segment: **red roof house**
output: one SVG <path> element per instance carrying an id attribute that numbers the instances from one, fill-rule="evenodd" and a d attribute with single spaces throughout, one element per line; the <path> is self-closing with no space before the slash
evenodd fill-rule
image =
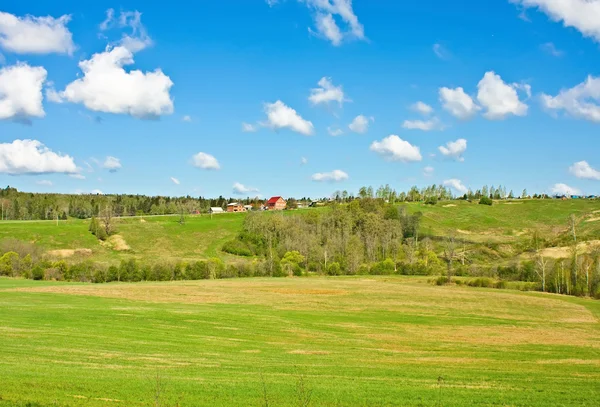
<path id="1" fill-rule="evenodd" d="M 286 202 L 281 196 L 277 196 L 269 199 L 266 204 L 266 209 L 269 210 L 284 210 L 286 207 Z"/>

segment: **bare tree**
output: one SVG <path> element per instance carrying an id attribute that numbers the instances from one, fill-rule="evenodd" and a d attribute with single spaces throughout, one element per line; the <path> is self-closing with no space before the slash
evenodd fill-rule
<path id="1" fill-rule="evenodd" d="M 453 261 L 456 256 L 456 243 L 455 238 L 453 234 L 450 234 L 447 238 L 444 244 L 444 257 L 447 263 L 447 274 L 448 282 L 450 284 L 453 273 Z"/>
<path id="2" fill-rule="evenodd" d="M 546 275 L 548 267 L 548 261 L 545 257 L 544 258 L 538 250 L 536 257 L 535 265 L 536 264 L 535 270 L 539 277 L 540 277 L 542 284 L 542 289 L 544 293 L 546 290 Z"/>
<path id="3" fill-rule="evenodd" d="M 106 205 L 104 209 L 102 210 L 100 220 L 103 228 L 107 236 L 109 236 L 114 233 L 114 216 L 113 209 L 111 205 Z"/>

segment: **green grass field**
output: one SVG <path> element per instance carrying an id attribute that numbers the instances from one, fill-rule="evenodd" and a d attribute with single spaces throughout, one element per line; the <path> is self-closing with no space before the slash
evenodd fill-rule
<path id="1" fill-rule="evenodd" d="M 220 251 L 223 243 L 235 237 L 242 227 L 245 214 L 224 214 L 216 216 L 188 216 L 185 225 L 179 225 L 179 216 L 165 216 L 138 218 L 123 218 L 117 220 L 117 231 L 131 250 L 119 251 L 102 245 L 88 230 L 89 220 L 76 220 L 60 221 L 58 227 L 54 221 L 12 221 L 0 223 L 0 239 L 11 237 L 36 243 L 45 250 L 92 249 L 92 255 L 86 257 L 98 262 L 114 263 L 123 258 L 133 257 L 154 262 L 159 260 L 176 261 L 189 261 L 217 257 L 227 260 L 233 258 Z M 530 239 L 535 230 L 549 239 L 556 240 L 567 232 L 568 216 L 575 214 L 578 220 L 578 235 L 581 240 L 600 239 L 600 201 L 580 200 L 561 201 L 557 200 L 498 201 L 491 207 L 463 201 L 440 202 L 436 207 L 417 203 L 403 205 L 411 212 L 423 212 L 422 235 L 443 237 L 452 233 L 463 240 L 479 243 L 485 242 L 512 243 L 522 239 Z M 308 210 L 328 210 L 327 207 Z M 289 215 L 297 212 L 284 212 Z"/>
<path id="2" fill-rule="evenodd" d="M 266 406 L 264 392 L 269 406 L 300 406 L 297 386 L 301 377 L 312 396 L 312 406 L 597 406 L 600 395 L 600 302 L 557 295 L 500 290 L 431 286 L 422 278 L 336 278 L 317 278 L 213 280 L 194 282 L 116 284 L 95 285 L 0 279 L 0 406 L 13 406 Z M 157 404 L 154 396 L 157 374 L 162 385 L 161 403 Z"/>

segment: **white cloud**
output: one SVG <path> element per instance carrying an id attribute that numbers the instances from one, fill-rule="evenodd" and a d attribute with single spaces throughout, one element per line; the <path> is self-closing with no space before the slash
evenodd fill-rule
<path id="1" fill-rule="evenodd" d="M 279 3 L 279 0 L 265 0 L 267 4 L 271 7 L 272 7 Z"/>
<path id="2" fill-rule="evenodd" d="M 258 127 L 256 125 L 244 122 L 242 124 L 242 131 L 248 133 L 256 132 L 258 129 Z"/>
<path id="3" fill-rule="evenodd" d="M 328 127 L 327 130 L 330 136 L 336 137 L 344 134 L 343 130 L 339 128 L 335 127 Z"/>
<path id="4" fill-rule="evenodd" d="M 444 156 L 452 158 L 458 161 L 464 161 L 463 155 L 467 148 L 467 139 L 457 139 L 459 140 L 447 142 L 445 146 L 440 146 L 438 149 Z"/>
<path id="5" fill-rule="evenodd" d="M 83 174 L 77 173 L 73 174 L 68 175 L 72 178 L 81 180 L 85 180 L 86 178 Z"/>
<path id="6" fill-rule="evenodd" d="M 375 141 L 371 144 L 370 149 L 390 161 L 412 162 L 421 161 L 422 158 L 419 147 L 411 145 L 410 143 L 402 139 L 396 135 L 391 135 L 379 141 Z"/>
<path id="7" fill-rule="evenodd" d="M 6 63 L 6 59 L 4 55 L 1 52 L 0 55 L 0 65 L 4 65 Z"/>
<path id="8" fill-rule="evenodd" d="M 447 50 L 441 44 L 437 43 L 432 46 L 433 51 L 437 57 L 443 60 L 448 60 L 451 56 L 450 52 Z"/>
<path id="9" fill-rule="evenodd" d="M 45 114 L 42 103 L 43 98 L 42 91 L 42 87 L 46 79 L 47 73 L 45 69 L 41 67 L 32 67 L 23 63 L 17 64 L 0 69 L 0 120 L 15 120 L 27 121 L 31 117 L 44 117 Z"/>
<path id="10" fill-rule="evenodd" d="M 451 188 L 460 194 L 464 194 L 468 192 L 468 188 L 463 184 L 461 180 L 457 179 L 449 179 L 444 181 L 443 180 L 443 185 Z"/>
<path id="11" fill-rule="evenodd" d="M 103 195 L 103 192 L 102 191 L 98 189 L 95 189 L 91 191 L 90 194 L 95 195 Z"/>
<path id="12" fill-rule="evenodd" d="M 561 57 L 565 54 L 564 53 L 563 51 L 557 49 L 553 42 L 548 42 L 541 45 L 540 46 L 541 49 L 545 52 L 555 57 Z"/>
<path id="13" fill-rule="evenodd" d="M 597 170 L 591 167 L 587 161 L 581 161 L 575 163 L 569 168 L 569 172 L 576 177 L 581 179 L 596 180 L 600 180 L 600 171 Z"/>
<path id="14" fill-rule="evenodd" d="M 406 129 L 413 130 L 431 131 L 434 130 L 443 130 L 444 126 L 440 123 L 439 119 L 434 117 L 434 118 L 425 121 L 421 120 L 404 120 L 402 127 Z"/>
<path id="15" fill-rule="evenodd" d="M 107 156 L 103 164 L 103 168 L 107 169 L 111 172 L 115 172 L 123 167 L 119 159 L 115 157 L 111 156 Z"/>
<path id="16" fill-rule="evenodd" d="M 106 12 L 106 19 L 101 23 L 99 27 L 101 31 L 104 31 L 114 27 L 124 28 L 126 27 L 131 28 L 131 34 L 124 34 L 118 44 L 119 45 L 127 49 L 133 53 L 140 51 L 154 44 L 141 21 L 142 12 L 134 11 L 121 11 L 119 17 L 115 19 L 114 10 L 109 8 Z"/>
<path id="17" fill-rule="evenodd" d="M 259 191 L 257 188 L 251 187 L 246 186 L 238 182 L 237 182 L 233 184 L 233 194 L 238 195 L 246 195 L 254 193 L 258 193 Z"/>
<path id="18" fill-rule="evenodd" d="M 531 91 L 529 85 L 521 85 L 515 84 L 509 85 L 505 83 L 499 75 L 492 71 L 488 71 L 478 84 L 478 91 L 477 98 L 479 102 L 486 110 L 484 117 L 491 120 L 500 120 L 511 114 L 518 116 L 525 116 L 528 110 L 528 106 L 519 100 L 517 89 L 524 89 L 529 96 Z"/>
<path id="19" fill-rule="evenodd" d="M 568 114 L 574 117 L 584 119 L 595 122 L 600 123 L 600 77 L 594 77 L 590 75 L 585 82 L 581 83 L 570 89 L 562 89 L 559 94 L 553 97 L 542 93 L 541 99 L 542 103 L 547 109 L 554 110 L 563 110 Z"/>
<path id="20" fill-rule="evenodd" d="M 412 105 L 411 104 L 411 109 L 414 111 L 426 116 L 432 114 L 434 110 L 431 106 L 421 101 L 419 101 Z"/>
<path id="21" fill-rule="evenodd" d="M 305 157 L 301 157 L 301 161 L 300 159 L 301 165 L 306 165 L 308 163 L 308 159 Z"/>
<path id="22" fill-rule="evenodd" d="M 318 182 L 341 182 L 348 179 L 349 177 L 347 173 L 341 170 L 333 170 L 335 171 L 324 173 L 316 173 L 312 175 L 312 180 Z"/>
<path id="23" fill-rule="evenodd" d="M 451 89 L 443 86 L 439 91 L 440 100 L 443 104 L 443 108 L 449 112 L 454 116 L 460 119 L 466 120 L 474 116 L 481 108 L 476 104 L 470 96 L 465 93 L 462 87 Z"/>
<path id="24" fill-rule="evenodd" d="M 434 172 L 435 171 L 433 167 L 429 166 L 428 166 L 423 169 L 423 174 L 425 177 L 429 177 L 433 176 Z"/>
<path id="25" fill-rule="evenodd" d="M 204 152 L 200 152 L 192 157 L 192 162 L 194 166 L 201 169 L 212 170 L 220 170 L 220 165 L 217 159 L 213 156 Z"/>
<path id="26" fill-rule="evenodd" d="M 277 130 L 286 128 L 307 136 L 313 135 L 314 129 L 312 122 L 305 120 L 292 108 L 286 105 L 281 101 L 279 100 L 274 103 L 268 103 L 264 105 L 264 110 L 267 115 L 267 121 L 262 123 L 263 126 Z"/>
<path id="27" fill-rule="evenodd" d="M 550 191 L 552 194 L 559 195 L 576 195 L 581 194 L 581 190 L 575 188 L 563 183 L 556 183 L 551 187 Z"/>
<path id="28" fill-rule="evenodd" d="M 0 47 L 10 52 L 21 54 L 42 54 L 55 53 L 71 55 L 75 49 L 71 33 L 66 26 L 71 18 L 69 15 L 64 15 L 58 18 L 54 18 L 50 16 L 42 17 L 37 17 L 28 15 L 24 17 L 20 17 L 4 12 L 0 12 Z"/>
<path id="29" fill-rule="evenodd" d="M 173 102 L 169 92 L 174 82 L 159 69 L 145 73 L 139 70 L 126 71 L 123 67 L 134 63 L 133 54 L 129 49 L 119 46 L 94 55 L 88 60 L 80 61 L 79 66 L 83 72 L 84 76 L 67 85 L 65 90 L 54 95 L 53 100 L 58 96 L 58 100 L 84 104 L 89 110 L 118 114 L 128 114 L 138 118 L 154 118 L 167 114 L 173 113 Z"/>
<path id="30" fill-rule="evenodd" d="M 309 97 L 309 101 L 314 105 L 323 104 L 328 104 L 331 102 L 337 102 L 341 106 L 344 102 L 349 100 L 345 98 L 342 86 L 334 86 L 330 78 L 324 77 L 318 82 L 318 88 L 311 89 L 311 93 Z"/>
<path id="31" fill-rule="evenodd" d="M 53 183 L 51 181 L 47 180 L 40 180 L 35 182 L 37 183 L 35 184 L 42 186 L 53 186 Z"/>
<path id="32" fill-rule="evenodd" d="M 15 140 L 11 143 L 0 143 L 0 173 L 13 175 L 30 174 L 59 173 L 73 174 L 79 172 L 72 157 L 51 151 L 40 142 L 36 140 L 27 140 Z"/>
<path id="33" fill-rule="evenodd" d="M 182 121 L 187 122 L 192 122 L 192 120 L 191 116 L 187 115 L 185 115 L 182 117 Z"/>
<path id="34" fill-rule="evenodd" d="M 347 38 L 365 39 L 364 29 L 358 18 L 354 13 L 352 6 L 352 0 L 299 0 L 315 11 L 314 17 L 317 31 L 317 34 L 331 41 L 334 46 L 339 46 Z M 336 17 L 346 25 L 347 30 L 343 31 L 336 21 Z M 310 28 L 308 32 L 313 32 Z"/>
<path id="35" fill-rule="evenodd" d="M 573 27 L 580 31 L 584 36 L 592 38 L 600 43 L 600 2 L 596 0 L 509 0 L 512 2 L 530 8 L 537 8 L 546 14 L 554 21 L 562 21 L 564 26 L 569 27 Z"/>
<path id="36" fill-rule="evenodd" d="M 363 115 L 358 115 L 358 116 L 354 118 L 352 122 L 348 126 L 350 130 L 356 133 L 363 134 L 367 132 L 368 131 L 369 123 L 375 120 L 371 117 L 369 118 Z"/>
<path id="37" fill-rule="evenodd" d="M 174 184 L 179 185 L 180 185 L 180 181 L 178 179 L 174 177 L 170 177 L 170 179 Z"/>

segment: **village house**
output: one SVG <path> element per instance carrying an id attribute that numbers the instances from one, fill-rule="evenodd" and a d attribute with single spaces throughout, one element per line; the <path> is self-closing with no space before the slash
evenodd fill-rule
<path id="1" fill-rule="evenodd" d="M 266 204 L 266 209 L 269 210 L 284 210 L 286 207 L 286 202 L 281 196 L 277 196 L 269 199 Z"/>
<path id="2" fill-rule="evenodd" d="M 227 212 L 245 212 L 246 210 L 242 204 L 240 203 L 234 202 L 236 203 L 231 203 L 227 205 Z"/>

